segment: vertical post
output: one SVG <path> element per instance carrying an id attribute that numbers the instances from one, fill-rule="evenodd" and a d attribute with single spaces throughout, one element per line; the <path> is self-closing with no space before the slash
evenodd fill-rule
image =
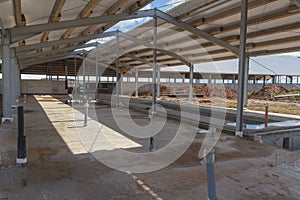
<path id="1" fill-rule="evenodd" d="M 123 95 L 124 83 L 124 75 L 122 71 L 120 73 L 120 95 Z"/>
<path id="2" fill-rule="evenodd" d="M 119 83 L 120 79 L 120 72 L 119 67 L 120 63 L 119 58 L 120 54 L 119 47 L 119 34 L 117 30 L 116 39 L 116 91 L 115 89 L 116 93 L 116 97 L 117 99 L 116 106 L 118 107 L 120 103 L 119 95 L 120 85 Z"/>
<path id="3" fill-rule="evenodd" d="M 11 77 L 10 66 L 11 65 L 10 60 L 10 30 L 2 30 L 1 38 L 2 56 L 2 85 L 3 83 L 2 92 L 3 97 L 2 95 L 3 101 L 2 99 L 3 113 L 2 122 L 8 121 L 12 122 L 13 118 L 12 119 L 11 102 L 12 97 L 11 94 L 11 86 L 10 81 Z"/>
<path id="4" fill-rule="evenodd" d="M 232 83 L 235 84 L 235 75 L 233 75 L 232 78 Z"/>
<path id="5" fill-rule="evenodd" d="M 67 91 L 68 87 L 68 68 L 65 62 L 65 59 L 64 61 L 65 75 L 65 88 Z"/>
<path id="6" fill-rule="evenodd" d="M 100 80 L 100 78 L 99 75 L 100 77 L 99 70 L 99 62 L 98 64 L 99 61 L 98 52 L 99 54 L 98 49 L 98 43 L 96 46 L 96 56 L 95 54 L 96 62 L 96 81 L 97 85 Z"/>
<path id="7" fill-rule="evenodd" d="M 89 105 L 87 96 L 85 96 L 85 100 L 84 107 L 85 111 L 83 112 L 85 112 L 84 117 L 84 127 L 87 127 L 87 123 L 88 115 Z"/>
<path id="8" fill-rule="evenodd" d="M 74 90 L 73 90 L 76 97 L 77 93 L 77 54 L 75 54 L 74 59 Z"/>
<path id="9" fill-rule="evenodd" d="M 209 74 L 208 81 L 209 84 L 213 83 L 212 82 L 212 76 L 213 75 Z"/>
<path id="10" fill-rule="evenodd" d="M 135 97 L 138 97 L 138 68 L 136 68 L 135 71 Z"/>
<path id="11" fill-rule="evenodd" d="M 156 93 L 157 85 L 156 87 L 157 71 L 157 21 L 156 10 L 155 8 L 155 13 L 153 19 L 153 62 L 152 81 L 152 102 L 151 117 L 155 117 L 156 113 Z M 149 151 L 152 152 L 154 149 L 154 138 L 152 137 L 150 137 Z"/>
<path id="12" fill-rule="evenodd" d="M 194 69 L 194 65 L 191 63 L 189 67 L 190 69 L 189 84 L 189 102 L 192 102 L 193 100 L 193 77 Z"/>
<path id="13" fill-rule="evenodd" d="M 208 189 L 208 200 L 217 200 L 216 188 L 215 171 L 215 160 L 214 149 L 212 149 L 206 156 L 205 158 L 206 162 L 207 177 Z"/>
<path id="14" fill-rule="evenodd" d="M 236 125 L 237 123 L 236 130 L 236 135 L 242 137 L 243 135 L 243 126 L 242 128 L 243 120 L 243 113 L 244 95 L 245 91 L 244 87 L 245 81 L 246 59 L 247 59 L 246 50 L 247 29 L 248 7 L 248 0 L 242 0 L 241 17 L 240 33 L 239 60 L 239 66 L 238 87 L 238 99 L 237 108 Z"/>
<path id="15" fill-rule="evenodd" d="M 182 77 L 182 83 L 185 83 L 185 74 L 183 74 Z"/>
<path id="16" fill-rule="evenodd" d="M 21 166 L 27 163 L 26 152 L 26 137 L 24 133 L 24 115 L 23 106 L 19 106 L 18 109 L 18 141 L 17 152 L 17 156 L 16 163 Z"/>
<path id="17" fill-rule="evenodd" d="M 246 68 L 244 72 L 245 73 L 244 76 L 245 81 L 244 82 L 244 92 L 245 90 L 244 95 L 243 108 L 247 108 L 248 102 L 248 86 L 249 70 L 249 63 L 250 59 L 247 55 L 245 63 L 245 68 Z"/>
<path id="18" fill-rule="evenodd" d="M 10 50 L 10 57 L 11 55 L 10 62 L 10 82 L 11 88 L 10 86 L 11 103 L 12 107 L 14 107 L 15 108 L 17 104 L 17 100 L 19 95 L 18 93 L 18 89 L 19 75 L 18 71 L 19 69 L 17 63 L 16 57 L 15 50 L 16 49 L 12 48 Z"/>
<path id="19" fill-rule="evenodd" d="M 266 76 L 263 76 L 263 86 L 267 85 L 266 84 Z"/>
<path id="20" fill-rule="evenodd" d="M 268 125 L 268 114 L 269 106 L 267 105 L 265 105 L 265 121 L 264 119 L 265 123 L 265 127 L 269 126 Z"/>
<path id="21" fill-rule="evenodd" d="M 83 64 L 82 62 L 83 71 L 82 69 L 83 73 L 82 76 L 83 74 L 83 93 L 85 97 L 86 93 L 86 79 L 85 75 L 86 71 L 86 63 L 84 53 L 84 49 L 82 52 L 83 58 L 83 62 L 82 60 Z"/>
<path id="22" fill-rule="evenodd" d="M 96 88 L 95 94 L 95 98 L 96 100 L 99 99 L 99 92 L 100 78 L 99 69 L 99 65 L 98 61 L 99 63 L 98 54 L 99 54 L 98 49 L 98 44 L 97 42 L 95 55 L 96 63 L 96 67 L 95 65 L 96 69 L 96 86 L 95 90 Z"/>
<path id="23" fill-rule="evenodd" d="M 157 68 L 157 97 L 160 98 L 160 83 L 161 71 L 159 65 Z"/>
<path id="24" fill-rule="evenodd" d="M 153 63 L 152 80 L 152 107 L 151 114 L 152 116 L 156 114 L 156 87 L 157 69 L 157 21 L 156 10 L 155 12 L 155 16 L 153 18 Z"/>

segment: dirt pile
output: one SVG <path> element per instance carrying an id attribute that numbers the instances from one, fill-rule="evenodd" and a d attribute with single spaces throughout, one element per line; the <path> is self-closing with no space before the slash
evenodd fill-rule
<path id="1" fill-rule="evenodd" d="M 257 99 L 273 99 L 275 95 L 287 94 L 289 91 L 283 87 L 282 86 L 274 85 L 267 85 L 260 89 L 259 91 L 255 92 L 250 95 L 250 98 Z"/>
<path id="2" fill-rule="evenodd" d="M 237 98 L 237 94 L 235 91 L 228 88 L 225 88 L 225 89 L 221 87 L 209 86 L 206 84 L 205 84 L 201 86 L 193 86 L 193 93 L 196 94 L 203 94 L 205 98 L 218 97 L 230 99 L 235 99 Z M 185 87 L 179 88 L 175 90 L 169 87 L 165 86 L 161 86 L 160 89 L 162 95 L 165 94 L 188 94 L 189 92 L 189 87 Z M 145 95 L 148 96 L 152 96 L 152 91 L 150 91 Z"/>
<path id="3" fill-rule="evenodd" d="M 170 87 L 165 86 L 161 86 L 160 89 L 160 94 L 163 94 L 161 95 L 166 94 L 176 94 L 174 90 Z M 146 96 L 152 96 L 152 91 L 151 91 L 147 93 Z"/>
<path id="4" fill-rule="evenodd" d="M 236 99 L 237 97 L 237 93 L 233 90 L 226 87 L 224 89 L 223 87 L 209 86 L 207 84 L 203 84 L 205 85 L 201 86 L 198 88 L 199 92 L 200 93 L 204 95 L 204 97 L 220 97 L 225 98 L 225 95 L 227 99 Z"/>

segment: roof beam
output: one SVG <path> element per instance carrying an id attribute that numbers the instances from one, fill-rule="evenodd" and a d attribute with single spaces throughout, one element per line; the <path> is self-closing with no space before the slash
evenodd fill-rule
<path id="1" fill-rule="evenodd" d="M 99 4 L 101 0 L 90 0 L 86 5 L 81 11 L 76 18 L 77 19 L 82 19 L 87 18 L 91 15 L 94 8 Z M 70 35 L 74 30 L 75 28 L 73 27 L 68 29 L 62 34 L 61 39 L 65 39 L 70 37 Z"/>
<path id="2" fill-rule="evenodd" d="M 100 16 L 113 15 L 114 15 L 121 11 L 121 12 L 125 12 L 129 14 L 133 13 L 128 10 L 130 9 L 126 9 L 126 5 L 128 2 L 128 0 L 125 0 L 121 1 L 117 1 Z M 97 27 L 97 25 L 96 24 L 88 27 L 83 31 L 79 34 L 82 35 L 87 35 L 94 31 Z M 100 28 L 93 32 L 95 33 L 99 33 L 104 32 L 105 28 L 102 27 Z M 146 2 L 150 2 L 153 0 L 142 0 Z M 115 23 L 114 21 L 110 27 L 114 25 Z M 140 5 L 144 5 L 146 3 L 142 2 L 144 3 Z M 134 11 L 136 11 L 135 9 Z"/>
<path id="3" fill-rule="evenodd" d="M 181 61 L 184 64 L 188 66 L 190 66 L 190 61 L 179 55 L 171 51 L 166 50 L 161 48 L 157 48 L 158 52 L 159 50 L 160 52 L 170 56 Z M 125 33 L 119 32 L 119 35 L 124 38 L 128 39 L 137 43 L 138 44 L 142 45 L 148 48 L 153 49 L 153 45 L 137 38 L 131 36 Z"/>
<path id="4" fill-rule="evenodd" d="M 227 49 L 237 55 L 239 54 L 239 49 L 228 43 L 209 34 L 192 26 L 165 13 L 161 11 L 157 10 L 156 15 L 160 18 L 181 28 L 194 34 L 207 40 L 211 42 Z"/>
<path id="5" fill-rule="evenodd" d="M 47 58 L 40 59 L 29 63 L 21 64 L 23 65 L 19 68 L 22 70 L 33 65 L 49 62 L 54 61 L 65 59 L 72 58 L 74 58 L 75 55 L 74 54 L 71 54 L 67 55 L 63 55 L 65 56 L 59 55 Z M 78 57 L 79 56 L 75 57 L 78 58 Z"/>
<path id="6" fill-rule="evenodd" d="M 67 0 L 56 0 L 52 10 L 49 18 L 48 23 L 58 22 L 60 20 L 61 16 L 61 14 L 60 14 L 63 7 L 66 1 Z M 48 37 L 50 32 L 49 31 L 45 31 L 47 32 L 44 32 L 41 38 L 41 42 L 45 42 L 48 41 Z"/>
<path id="7" fill-rule="evenodd" d="M 24 14 L 22 14 L 21 7 L 21 0 L 13 0 L 13 9 L 15 22 L 17 27 L 24 26 L 26 26 L 26 19 Z M 25 41 L 25 40 L 19 42 L 19 46 L 24 46 L 26 44 Z"/>
<path id="8" fill-rule="evenodd" d="M 21 38 L 25 39 L 39 33 L 47 31 L 51 31 L 69 28 L 87 26 L 95 24 L 98 24 L 114 22 L 118 22 L 122 20 L 125 20 L 141 18 L 154 16 L 154 10 L 147 10 L 145 11 L 140 11 L 136 13 L 129 15 L 126 13 L 118 14 L 99 17 L 94 17 L 83 19 L 69 20 L 58 22 L 34 25 L 23 27 L 13 27 L 11 30 L 12 42 L 16 42 L 16 39 L 20 40 Z"/>
<path id="9" fill-rule="evenodd" d="M 30 54 L 26 54 L 23 56 L 18 58 L 19 64 L 22 64 L 30 61 L 35 59 L 39 59 L 42 56 L 52 55 L 56 54 L 60 54 L 73 51 L 77 49 L 84 48 L 93 47 L 97 45 L 97 43 L 88 43 L 90 44 L 76 45 L 78 46 L 67 47 L 65 48 L 52 50 L 39 52 Z M 31 58 L 29 61 L 28 58 Z"/>
<path id="10" fill-rule="evenodd" d="M 42 48 L 59 45 L 64 44 L 80 42 L 85 40 L 89 40 L 98 38 L 102 38 L 114 36 L 116 35 L 117 31 L 112 31 L 110 32 L 106 32 L 101 34 L 97 34 L 85 36 L 72 38 L 61 40 L 52 41 L 44 43 L 39 43 L 25 46 L 21 47 L 17 47 L 16 50 L 17 56 L 23 55 L 22 54 L 22 53 L 34 50 L 35 49 Z"/>

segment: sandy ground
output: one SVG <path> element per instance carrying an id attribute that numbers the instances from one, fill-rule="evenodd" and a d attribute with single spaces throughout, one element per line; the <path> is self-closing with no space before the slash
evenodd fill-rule
<path id="1" fill-rule="evenodd" d="M 193 142 L 189 149 L 180 158 L 170 165 L 160 170 L 154 172 L 137 174 L 129 174 L 112 169 L 104 165 L 100 162 L 82 146 L 82 142 L 79 138 L 77 130 L 82 128 L 83 121 L 75 117 L 71 118 L 73 112 L 72 108 L 57 100 L 67 98 L 63 96 L 50 97 L 46 96 L 37 97 L 39 104 L 33 96 L 29 96 L 28 103 L 24 105 L 25 113 L 28 164 L 24 167 L 15 166 L 17 125 L 16 120 L 10 125 L 3 124 L 0 128 L 0 150 L 1 160 L 0 183 L 0 199 L 98 199 L 102 200 L 111 199 L 183 199 L 207 199 L 206 176 L 205 164 L 198 158 L 199 150 L 204 138 L 203 134 L 196 134 Z M 215 148 L 216 152 L 216 171 L 218 199 L 300 199 L 300 152 L 291 152 L 237 138 L 233 136 L 222 134 Z M 116 124 L 111 116 L 111 109 L 105 106 L 94 107 L 95 113 L 91 112 L 87 129 L 99 120 L 104 125 L 115 130 L 120 134 L 115 141 L 116 145 L 125 144 L 124 137 L 141 146 L 127 150 L 135 152 L 146 152 L 148 148 L 148 139 L 136 139 L 127 135 L 117 128 Z M 170 120 L 166 127 L 155 137 L 156 150 L 160 149 L 174 137 L 174 133 L 178 127 L 178 122 Z M 131 111 L 134 120 L 141 125 L 147 125 L 149 119 L 144 114 Z"/>

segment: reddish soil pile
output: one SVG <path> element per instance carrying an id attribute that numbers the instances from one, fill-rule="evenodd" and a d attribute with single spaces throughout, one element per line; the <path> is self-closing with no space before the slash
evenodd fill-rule
<path id="1" fill-rule="evenodd" d="M 221 87 L 209 86 L 206 84 L 202 85 L 204 86 L 193 86 L 193 93 L 196 94 L 203 94 L 205 98 L 216 97 L 218 97 L 230 99 L 235 99 L 237 98 L 237 94 L 235 91 L 228 88 L 225 88 L 225 89 Z M 173 89 L 169 87 L 163 86 L 161 86 L 160 91 L 161 89 L 161 94 L 188 94 L 189 90 L 189 87 L 183 87 L 176 90 Z M 146 96 L 152 96 L 152 91 L 149 91 Z"/>
<path id="2" fill-rule="evenodd" d="M 225 88 L 221 87 L 209 86 L 207 84 L 203 84 L 205 85 L 198 87 L 198 88 L 195 92 L 195 88 L 194 91 L 195 93 L 198 92 L 204 95 L 204 97 L 220 97 L 225 98 L 225 94 L 227 99 L 236 99 L 237 97 L 237 93 L 233 90 L 226 87 Z"/>
<path id="3" fill-rule="evenodd" d="M 287 94 L 288 92 L 288 90 L 281 86 L 273 85 L 266 85 L 260 90 L 251 94 L 250 98 L 257 99 L 272 99 L 274 96 L 282 94 Z"/>
<path id="4" fill-rule="evenodd" d="M 160 94 L 175 94 L 175 92 L 172 88 L 165 86 L 161 86 L 160 89 Z M 147 93 L 146 96 L 152 96 L 152 91 L 151 91 Z"/>

